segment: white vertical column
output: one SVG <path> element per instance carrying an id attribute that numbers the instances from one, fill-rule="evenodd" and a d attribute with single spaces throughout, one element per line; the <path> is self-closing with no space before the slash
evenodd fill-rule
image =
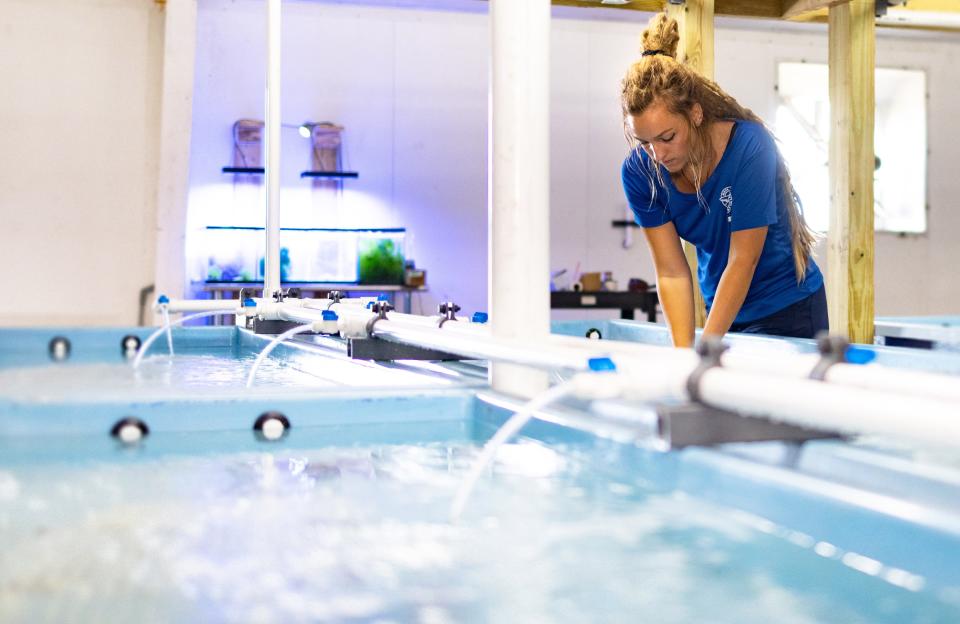
<path id="1" fill-rule="evenodd" d="M 281 0 L 268 0 L 267 34 L 268 61 L 267 66 L 265 108 L 265 139 L 266 220 L 265 229 L 264 298 L 268 297 L 281 288 L 279 260 L 280 251 L 279 236 L 280 164 L 280 142 L 281 120 L 280 102 L 281 88 Z"/>
<path id="2" fill-rule="evenodd" d="M 544 339 L 550 331 L 549 274 L 549 76 L 550 0 L 490 0 L 492 44 L 489 139 L 489 294 L 492 331 L 496 338 Z M 495 390 L 521 396 L 530 396 L 546 388 L 548 381 L 545 373 L 509 364 L 493 364 L 489 378 Z"/>
<path id="3" fill-rule="evenodd" d="M 159 154 L 156 200 L 156 246 L 153 260 L 155 295 L 165 294 L 174 299 L 183 299 L 186 285 L 185 237 L 186 233 L 189 166 L 194 78 L 197 9 L 196 0 L 169 0 L 164 6 L 164 34 L 160 116 Z M 154 325 L 160 319 L 156 315 Z"/>

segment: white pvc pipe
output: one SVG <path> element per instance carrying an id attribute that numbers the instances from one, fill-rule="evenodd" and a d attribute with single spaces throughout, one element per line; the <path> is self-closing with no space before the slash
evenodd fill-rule
<path id="1" fill-rule="evenodd" d="M 607 340 L 598 341 L 569 336 L 550 335 L 547 341 L 499 338 L 492 335 L 488 325 L 462 322 L 448 322 L 438 329 L 438 318 L 390 312 L 387 320 L 376 323 L 375 332 L 379 337 L 455 353 L 472 358 L 517 363 L 540 369 L 565 368 L 582 370 L 590 357 L 613 357 L 624 373 L 638 372 L 627 394 L 636 399 L 672 398 L 685 399 L 682 390 L 686 378 L 701 360 L 692 350 Z M 888 368 L 875 364 L 865 365 L 836 364 L 827 371 L 825 382 L 891 393 L 960 403 L 960 386 L 952 376 Z M 809 354 L 782 354 L 775 358 L 748 353 L 737 353 L 735 348 L 723 354 L 721 362 L 726 370 L 769 377 L 774 375 L 800 380 L 807 379 L 820 356 Z M 356 326 L 362 331 L 373 314 L 360 306 L 335 304 L 331 307 L 342 317 L 356 319 Z M 282 319 L 303 323 L 321 321 L 320 311 L 280 306 Z"/>
<path id="2" fill-rule="evenodd" d="M 549 334 L 549 92 L 550 0 L 491 0 L 492 71 L 490 88 L 489 203 L 489 294 L 492 331 L 495 338 L 539 340 Z M 497 362 L 491 368 L 491 383 L 496 391 L 528 397 L 547 389 L 547 378 L 543 373 Z"/>
<path id="3" fill-rule="evenodd" d="M 558 348 L 552 348 L 541 341 L 525 341 L 518 339 L 504 339 L 480 334 L 472 335 L 461 332 L 451 332 L 446 330 L 412 326 L 398 321 L 381 320 L 374 325 L 374 335 L 379 338 L 441 350 L 456 354 L 472 359 L 486 359 L 496 362 L 509 362 L 515 366 L 520 365 L 524 369 L 531 367 L 548 370 L 563 368 L 578 370 L 587 370 L 590 356 L 582 351 Z"/>
<path id="4" fill-rule="evenodd" d="M 824 379 L 829 382 L 883 390 L 888 392 L 909 393 L 923 397 L 954 402 L 960 407 L 960 384 L 955 376 L 889 368 L 878 365 L 869 365 L 863 366 L 844 364 L 839 364 L 830 368 Z M 960 417 L 960 408 L 957 415 Z"/>
<path id="5" fill-rule="evenodd" d="M 826 382 L 894 393 L 905 394 L 947 401 L 953 401 L 960 405 L 960 384 L 955 376 L 899 369 L 877 364 L 864 365 L 839 363 L 828 368 L 825 378 Z M 761 354 L 751 350 L 743 352 L 735 346 L 723 354 L 721 361 L 725 369 L 764 375 L 776 375 L 799 379 L 808 378 L 821 356 L 817 354 Z M 582 349 L 590 352 L 646 358 L 655 358 L 660 361 L 666 358 L 675 363 L 695 366 L 700 358 L 690 349 L 667 351 L 662 347 L 621 341 L 589 340 L 571 336 L 551 335 L 549 340 L 553 344 Z"/>
<path id="6" fill-rule="evenodd" d="M 859 365 L 855 364 L 837 363 L 828 368 L 824 378 L 826 382 L 896 393 L 906 394 L 960 403 L 960 384 L 955 376 L 893 368 L 876 364 Z M 808 378 L 821 357 L 815 354 L 801 354 L 772 357 L 755 354 L 737 353 L 735 347 L 723 355 L 722 362 L 726 368 L 742 372 L 754 372 L 760 374 L 774 374 L 795 378 Z"/>
<path id="7" fill-rule="evenodd" d="M 266 207 L 264 281 L 263 296 L 266 300 L 281 288 L 279 259 L 280 253 L 279 230 L 280 191 L 281 71 L 281 0 L 268 0 L 267 29 L 267 65 L 265 107 L 265 157 Z"/>
<path id="8" fill-rule="evenodd" d="M 718 368 L 705 372 L 701 379 L 700 391 L 704 401 L 713 406 L 793 424 L 851 434 L 878 434 L 940 446 L 960 446 L 960 410 L 955 403 L 807 380 L 796 380 L 769 376 L 764 378 L 754 373 L 742 373 Z"/>
<path id="9" fill-rule="evenodd" d="M 761 370 L 758 359 L 744 369 L 748 358 L 726 355 L 728 363 L 703 373 L 699 392 L 706 404 L 748 415 L 850 434 L 872 433 L 919 441 L 928 444 L 960 446 L 960 420 L 957 402 L 918 396 L 916 388 L 896 387 L 899 392 L 876 390 L 879 384 L 902 371 L 837 364 L 831 369 L 837 377 L 857 375 L 866 388 L 804 379 L 815 357 L 783 355 L 780 359 L 767 359 L 768 370 Z M 501 361 L 544 369 L 564 368 L 581 371 L 589 369 L 588 358 L 614 355 L 618 374 L 580 376 L 574 394 L 584 399 L 620 396 L 632 400 L 688 400 L 687 381 L 700 359 L 689 350 L 570 338 L 547 340 L 502 339 L 483 333 L 455 331 L 427 326 L 408 315 L 399 314 L 379 321 L 372 327 L 375 337 L 446 351 L 471 358 Z M 307 323 L 321 319 L 321 311 L 291 307 L 281 311 L 284 319 Z M 342 310 L 362 332 L 374 313 L 344 305 Z M 920 391 L 943 380 L 944 376 L 912 373 Z M 791 379 L 784 375 L 791 369 L 803 376 Z M 873 373 L 879 374 L 875 380 L 869 381 Z"/>
<path id="10" fill-rule="evenodd" d="M 172 300 L 166 304 L 157 304 L 153 309 L 159 311 L 163 305 L 167 306 L 170 313 L 195 312 L 226 310 L 230 313 L 240 311 L 242 307 L 242 302 L 238 300 Z"/>
<path id="11" fill-rule="evenodd" d="M 493 337 L 484 325 L 467 323 L 445 323 L 442 329 L 432 324 L 424 324 L 422 319 L 412 315 L 389 313 L 389 317 L 374 324 L 374 335 L 379 338 L 453 353 L 468 358 L 507 362 L 540 369 L 551 370 L 558 368 L 585 370 L 592 354 L 581 350 L 551 346 L 543 342 L 515 339 L 504 340 Z M 368 310 L 352 310 L 340 308 L 341 335 L 353 334 L 366 336 L 366 324 L 376 315 Z M 279 319 L 300 323 L 309 323 L 321 320 L 323 312 L 306 308 L 282 309 Z"/>

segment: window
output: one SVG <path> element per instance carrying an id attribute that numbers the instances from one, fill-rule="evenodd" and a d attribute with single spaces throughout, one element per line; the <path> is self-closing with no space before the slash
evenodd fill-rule
<path id="1" fill-rule="evenodd" d="M 926 231 L 926 171 L 927 149 L 926 126 L 926 78 L 924 72 L 917 70 L 877 68 L 875 80 L 876 99 L 875 130 L 876 169 L 874 178 L 875 226 L 876 231 L 920 233 Z M 801 197 L 808 223 L 817 231 L 827 231 L 829 222 L 829 139 L 830 125 L 828 67 L 822 63 L 779 63 L 778 72 L 778 102 L 775 120 L 775 130 L 797 191 Z"/>

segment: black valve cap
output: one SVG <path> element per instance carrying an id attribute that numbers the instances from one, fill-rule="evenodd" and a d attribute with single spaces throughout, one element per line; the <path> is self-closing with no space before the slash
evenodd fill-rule
<path id="1" fill-rule="evenodd" d="M 148 435 L 150 431 L 146 423 L 140 419 L 132 416 L 128 416 L 121 419 L 114 424 L 110 431 L 111 435 L 126 444 L 135 444 Z"/>
<path id="2" fill-rule="evenodd" d="M 259 438 L 268 441 L 275 441 L 285 436 L 289 430 L 291 426 L 289 419 L 282 413 L 277 411 L 269 411 L 261 414 L 254 423 L 253 428 Z"/>
<path id="3" fill-rule="evenodd" d="M 121 340 L 121 352 L 123 356 L 129 358 L 134 356 L 139 349 L 142 343 L 139 337 L 131 334 L 127 334 Z"/>
<path id="4" fill-rule="evenodd" d="M 51 358 L 55 361 L 64 361 L 69 358 L 71 351 L 71 344 L 70 340 L 63 336 L 56 336 L 48 342 L 48 352 Z"/>

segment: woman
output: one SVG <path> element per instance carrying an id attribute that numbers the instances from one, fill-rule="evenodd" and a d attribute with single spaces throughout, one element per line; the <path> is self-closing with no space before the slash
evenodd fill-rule
<path id="1" fill-rule="evenodd" d="M 643 57 L 630 68 L 622 84 L 622 104 L 626 132 L 634 148 L 623 164 L 622 179 L 629 204 L 646 236 L 656 268 L 659 297 L 675 346 L 688 347 L 694 343 L 694 307 L 691 275 L 681 246 L 681 237 L 697 247 L 699 282 L 708 310 L 703 336 L 723 336 L 727 331 L 808 337 L 828 328 L 823 276 L 811 256 L 816 237 L 806 224 L 788 172 L 772 136 L 760 119 L 712 82 L 676 61 L 679 32 L 675 21 L 659 13 L 643 33 Z"/>

